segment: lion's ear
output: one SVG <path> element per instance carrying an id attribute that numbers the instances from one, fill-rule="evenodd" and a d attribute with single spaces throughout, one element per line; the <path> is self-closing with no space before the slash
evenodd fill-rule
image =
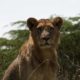
<path id="1" fill-rule="evenodd" d="M 33 28 L 36 26 L 37 26 L 38 22 L 35 18 L 28 18 L 27 23 L 27 25 L 31 31 L 32 29 Z"/>
<path id="2" fill-rule="evenodd" d="M 63 24 L 63 19 L 60 17 L 55 17 L 53 20 L 53 25 L 59 28 L 60 29 Z"/>

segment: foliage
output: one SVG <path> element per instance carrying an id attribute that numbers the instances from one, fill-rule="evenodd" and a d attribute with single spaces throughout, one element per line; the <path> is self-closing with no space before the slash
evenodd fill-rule
<path id="1" fill-rule="evenodd" d="M 71 31 L 72 27 L 73 29 L 73 24 L 68 20 L 64 20 L 64 23 L 61 29 L 61 31 Z"/>
<path id="2" fill-rule="evenodd" d="M 16 21 L 10 24 L 13 26 L 18 24 L 20 28 L 21 25 L 21 27 L 26 26 L 26 23 L 28 23 L 24 20 L 19 20 L 21 21 Z"/>
<path id="3" fill-rule="evenodd" d="M 80 16 L 76 16 L 78 17 L 70 17 L 69 19 L 73 21 L 77 21 L 80 20 Z"/>

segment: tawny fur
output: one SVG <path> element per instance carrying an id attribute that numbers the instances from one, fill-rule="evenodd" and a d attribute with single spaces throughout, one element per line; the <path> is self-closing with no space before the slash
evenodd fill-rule
<path id="1" fill-rule="evenodd" d="M 55 42 L 53 46 L 54 47 L 48 48 L 40 48 L 37 43 L 38 41 L 37 42 L 33 33 L 36 30 L 32 29 L 31 28 L 30 24 L 27 25 L 30 26 L 30 33 L 28 41 L 25 42 L 21 48 L 20 51 L 19 55 L 17 57 L 11 64 L 5 72 L 5 73 L 2 80 L 58 80 L 56 79 L 58 66 L 57 56 L 57 52 L 56 50 L 59 42 L 60 32 L 59 34 L 59 29 L 56 27 L 54 30 L 54 36 L 56 38 L 52 40 Z M 47 20 L 48 19 L 46 19 L 38 21 L 38 25 L 37 22 L 34 20 L 31 22 L 36 24 L 35 26 L 41 27 L 40 26 L 38 26 L 42 24 L 43 26 L 46 24 L 44 23 L 56 26 L 55 24 L 61 24 L 59 25 L 58 26 L 61 26 L 62 22 L 55 22 L 52 24 L 52 22 Z"/>

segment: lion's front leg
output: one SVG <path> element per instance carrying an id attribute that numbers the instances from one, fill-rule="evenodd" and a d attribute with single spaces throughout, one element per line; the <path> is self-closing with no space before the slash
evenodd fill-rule
<path id="1" fill-rule="evenodd" d="M 19 67 L 18 62 L 18 58 L 16 58 L 11 64 L 5 72 L 2 80 L 19 80 L 19 71 L 18 73 L 19 70 L 18 65 Z"/>

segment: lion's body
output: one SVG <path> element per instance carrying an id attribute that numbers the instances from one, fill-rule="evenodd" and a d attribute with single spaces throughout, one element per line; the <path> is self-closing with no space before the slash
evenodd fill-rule
<path id="1" fill-rule="evenodd" d="M 56 46 L 58 45 L 59 39 L 59 32 L 56 28 L 54 31 L 54 36 L 55 37 L 51 38 L 50 42 L 48 43 L 52 42 L 52 40 L 53 38 L 53 43 L 54 42 L 53 46 L 51 45 L 50 47 L 49 44 L 45 47 L 46 46 L 42 45 L 44 41 L 42 43 L 42 39 L 41 42 L 40 41 L 38 45 L 37 41 L 38 42 L 34 35 L 34 33 L 31 33 L 35 31 L 33 29 L 33 31 L 31 30 L 29 38 L 27 42 L 25 42 L 25 45 L 24 43 L 22 47 L 21 47 L 19 55 L 17 57 L 8 68 L 6 71 L 4 76 L 2 80 L 11 80 L 9 79 L 14 80 L 56 80 L 57 71 L 58 67 L 57 55 Z M 39 44 L 41 44 L 41 46 L 40 48 Z"/>

